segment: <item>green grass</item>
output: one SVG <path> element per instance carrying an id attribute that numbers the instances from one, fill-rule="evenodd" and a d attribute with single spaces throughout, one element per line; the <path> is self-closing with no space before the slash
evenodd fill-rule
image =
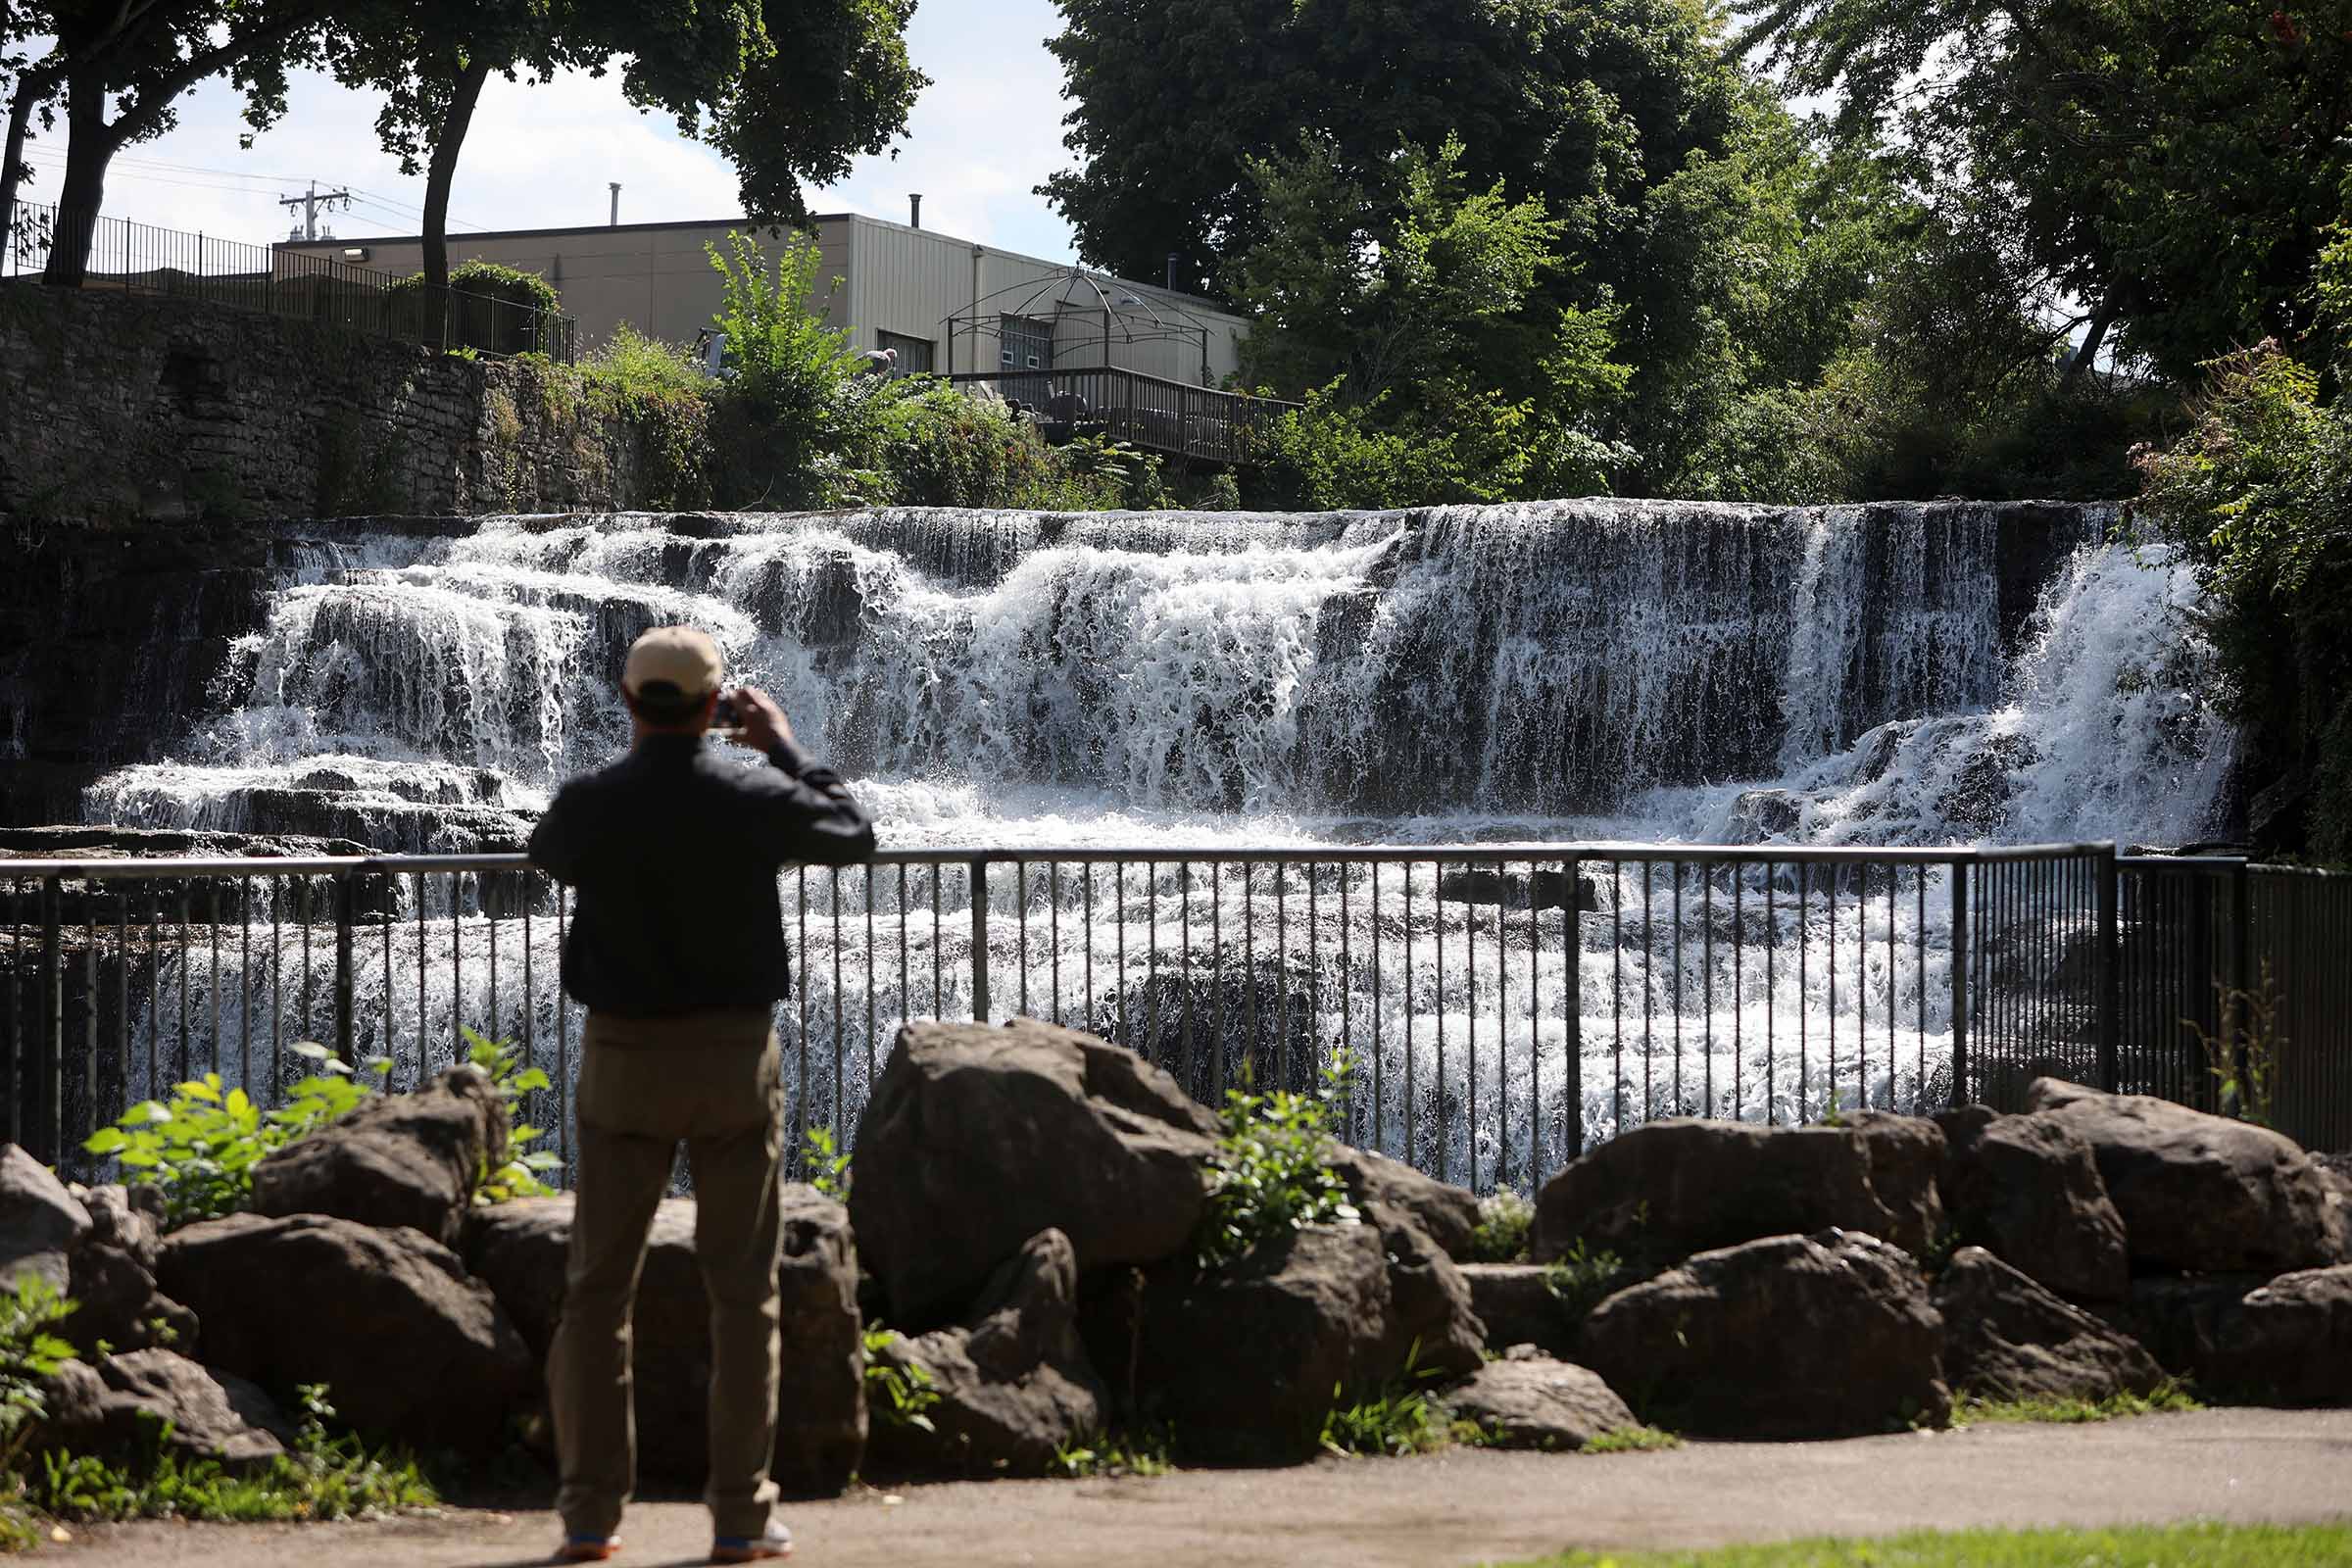
<path id="1" fill-rule="evenodd" d="M 1653 1426 L 1637 1425 L 1615 1429 L 1601 1434 L 1586 1444 L 1580 1451 L 1589 1454 L 1665 1450 L 1682 1446 L 1682 1440 L 1677 1435 Z"/>
<path id="2" fill-rule="evenodd" d="M 2197 1524 L 2177 1527 L 2098 1530 L 1919 1532 L 1881 1541 L 1818 1540 L 1681 1552 L 1574 1552 L 1518 1565 L 1513 1568 L 2329 1568 L 2352 1564 L 2352 1528 L 2341 1526 L 2276 1527 Z"/>
<path id="3" fill-rule="evenodd" d="M 2205 1406 L 2180 1386 L 2167 1382 L 2145 1397 L 2127 1393 L 2094 1401 L 2072 1398 L 2050 1397 L 2011 1400 L 1967 1399 L 1954 1410 L 1954 1425 L 2023 1423 L 2082 1424 L 2163 1412 L 2193 1411 Z"/>

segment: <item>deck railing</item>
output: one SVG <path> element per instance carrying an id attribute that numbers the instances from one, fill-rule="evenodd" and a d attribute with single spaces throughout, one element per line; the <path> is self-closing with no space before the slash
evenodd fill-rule
<path id="1" fill-rule="evenodd" d="M 1506 847 L 887 851 L 866 866 L 788 868 L 778 889 L 797 981 L 776 1012 L 795 1135 L 830 1126 L 847 1142 L 901 1021 L 1048 1017 L 1128 1044 L 1211 1103 L 1238 1086 L 1309 1088 L 1344 1060 L 1346 1136 L 1475 1188 L 1529 1188 L 1590 1144 L 1655 1116 L 1692 1113 L 1782 1125 L 1866 1107 L 1917 1112 L 1977 1099 L 2012 1109 L 2043 1073 L 2266 1116 L 2314 1147 L 2352 1147 L 2352 879 L 2220 861 L 2119 859 L 2108 844 L 1990 850 L 1857 850 L 1587 844 Z M 73 1168 L 81 1139 L 132 1103 L 210 1071 L 268 1104 L 310 1066 L 288 1048 L 315 1039 L 351 1063 L 389 1058 L 393 1087 L 410 1087 L 461 1056 L 465 1027 L 518 1041 L 555 1082 L 529 1114 L 569 1146 L 568 1097 L 582 1019 L 557 982 L 573 899 L 517 856 L 0 862 L 0 1133 Z M 2224 1105 L 2198 1018 L 2269 1065 L 2266 1102 Z M 2235 1026 L 2268 965 L 2269 1037 Z"/>
<path id="2" fill-rule="evenodd" d="M 959 372 L 947 378 L 957 385 L 985 385 L 1036 412 L 1054 439 L 1064 440 L 1078 434 L 1096 434 L 1149 451 L 1222 464 L 1248 464 L 1264 461 L 1266 436 L 1283 415 L 1300 405 L 1198 386 L 1118 368 L 1081 367 L 1044 370 Z"/>

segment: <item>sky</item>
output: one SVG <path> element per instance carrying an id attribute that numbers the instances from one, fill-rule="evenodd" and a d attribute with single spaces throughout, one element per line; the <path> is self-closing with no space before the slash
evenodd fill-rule
<path id="1" fill-rule="evenodd" d="M 924 226 L 1059 262 L 1075 258 L 1068 225 L 1031 188 L 1074 161 L 1061 144 L 1060 69 L 1043 43 L 1060 24 L 1051 0 L 921 0 L 908 29 L 909 53 L 933 82 L 919 97 L 896 153 L 859 159 L 846 182 L 809 195 L 815 211 L 856 211 L 904 222 L 909 192 L 922 191 Z M 213 80 L 179 101 L 177 128 L 117 156 L 109 176 L 105 213 L 166 228 L 261 243 L 286 237 L 291 220 L 277 197 L 350 188 L 354 203 L 319 220 L 342 238 L 412 234 L 420 228 L 423 177 L 406 178 L 376 142 L 377 97 L 349 91 L 318 74 L 294 78 L 284 121 L 240 151 L 240 99 L 224 80 Z M 450 206 L 452 235 L 473 229 L 573 226 L 607 221 L 611 181 L 619 180 L 622 222 L 726 218 L 741 212 L 734 170 L 709 148 L 680 138 L 666 117 L 642 115 L 623 102 L 616 73 L 598 79 L 576 73 L 536 87 L 494 77 L 484 91 L 456 172 Z M 53 200 L 64 154 L 63 126 L 29 149 L 37 172 L 26 198 Z"/>

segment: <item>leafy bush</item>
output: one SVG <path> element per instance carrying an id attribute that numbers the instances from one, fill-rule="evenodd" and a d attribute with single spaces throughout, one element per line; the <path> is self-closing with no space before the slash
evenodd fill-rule
<path id="1" fill-rule="evenodd" d="M 113 1156 L 138 1181 L 159 1188 L 165 1203 L 164 1227 L 168 1230 L 240 1211 L 251 1202 L 253 1167 L 270 1153 L 321 1128 L 358 1105 L 369 1092 L 324 1047 L 305 1041 L 290 1049 L 318 1064 L 320 1071 L 290 1086 L 285 1105 L 265 1113 L 243 1089 L 224 1090 L 218 1072 L 177 1086 L 170 1102 L 147 1100 L 130 1106 L 112 1127 L 99 1130 L 83 1143 L 87 1152 Z M 390 1071 L 389 1057 L 370 1064 L 379 1076 Z"/>
<path id="2" fill-rule="evenodd" d="M 1954 1425 L 1985 1423 L 2033 1423 L 2084 1424 L 2154 1413 L 2191 1411 L 2205 1407 L 2186 1388 L 2168 1380 L 2145 1396 L 2125 1393 L 2094 1400 L 2067 1397 L 2040 1397 L 2011 1400 L 1965 1399 L 1954 1412 Z"/>
<path id="3" fill-rule="evenodd" d="M 710 504 L 711 463 L 710 414 L 715 385 L 683 348 L 645 336 L 624 322 L 575 369 L 583 401 L 593 412 L 622 416 L 637 426 L 640 499 L 647 506 L 686 508 Z"/>
<path id="4" fill-rule="evenodd" d="M 803 1164 L 808 1173 L 808 1185 L 822 1196 L 844 1202 L 848 1200 L 852 1177 L 853 1154 L 838 1149 L 837 1135 L 831 1126 L 817 1126 L 805 1130 L 803 1141 Z"/>
<path id="5" fill-rule="evenodd" d="M 1400 1386 L 1384 1390 L 1380 1395 L 1343 1406 L 1337 1403 L 1326 1419 L 1321 1436 L 1322 1446 L 1335 1453 L 1401 1456 L 1434 1451 L 1470 1433 L 1458 1433 L 1422 1391 Z"/>
<path id="6" fill-rule="evenodd" d="M 1231 1265 L 1262 1242 L 1317 1224 L 1355 1224 L 1359 1218 L 1342 1180 L 1327 1160 L 1333 1107 L 1344 1097 L 1351 1067 L 1343 1052 L 1325 1071 L 1322 1086 L 1310 1096 L 1279 1091 L 1268 1096 L 1233 1089 L 1220 1115 L 1223 1130 L 1208 1162 L 1208 1200 L 1195 1239 L 1196 1255 L 1204 1270 Z"/>
<path id="7" fill-rule="evenodd" d="M 882 459 L 892 478 L 892 499 L 902 505 L 991 508 L 1025 508 L 1049 505 L 1058 478 L 1054 457 L 1034 424 L 1015 418 L 1001 401 L 965 395 L 946 381 L 910 377 L 883 416 Z"/>
<path id="8" fill-rule="evenodd" d="M 1056 1447 L 1054 1468 L 1070 1478 L 1117 1477 L 1151 1477 L 1167 1473 L 1174 1467 L 1169 1457 L 1170 1443 L 1165 1430 L 1153 1430 L 1141 1433 L 1100 1434 L 1073 1445 Z"/>
<path id="9" fill-rule="evenodd" d="M 729 374 L 714 441 L 728 487 L 757 494 L 760 505 L 832 505 L 869 478 L 859 467 L 871 459 L 888 386 L 884 378 L 865 375 L 849 334 L 825 324 L 815 286 L 823 259 L 812 235 L 796 234 L 771 262 L 757 238 L 739 231 L 728 234 L 725 250 L 710 244 L 706 251 L 722 280 L 722 307 L 714 321 L 724 333 Z"/>
<path id="10" fill-rule="evenodd" d="M 877 1321 L 863 1330 L 865 1393 L 870 1413 L 885 1424 L 935 1431 L 934 1424 L 926 1412 L 941 1400 L 930 1372 L 910 1357 L 904 1366 L 881 1359 L 881 1353 L 903 1336 Z"/>
<path id="11" fill-rule="evenodd" d="M 1638 1425 L 1616 1428 L 1598 1435 L 1584 1445 L 1579 1452 L 1591 1454 L 1636 1451 L 1657 1451 L 1681 1447 L 1682 1440 L 1678 1435 L 1653 1426 Z"/>
<path id="12" fill-rule="evenodd" d="M 560 293 L 543 275 L 477 259 L 461 264 L 450 270 L 446 324 L 428 318 L 432 306 L 425 300 L 423 273 L 407 274 L 390 285 L 390 299 L 395 311 L 404 308 L 416 312 L 413 329 L 428 341 L 446 341 L 454 350 L 477 349 L 507 356 L 543 349 L 538 314 L 560 310 Z"/>
<path id="13" fill-rule="evenodd" d="M 164 1423 L 153 1430 L 149 1452 L 125 1468 L 64 1452 L 45 1454 L 40 1473 L 24 1478 L 24 1497 L 35 1510 L 60 1518 L 109 1521 L 147 1518 L 224 1522 L 271 1522 L 350 1519 L 434 1505 L 438 1497 L 411 1458 L 370 1452 L 354 1437 L 328 1435 L 334 1413 L 322 1385 L 302 1387 L 303 1414 L 293 1450 L 259 1470 L 233 1475 L 212 1460 L 183 1460 L 162 1448 L 171 1429 Z"/>
<path id="14" fill-rule="evenodd" d="M 1546 1264 L 1544 1282 L 1547 1290 L 1558 1300 L 1571 1323 L 1581 1323 L 1603 1299 L 1630 1282 L 1630 1274 L 1622 1258 L 1613 1250 L 1590 1249 L 1581 1237 L 1558 1258 Z"/>
<path id="15" fill-rule="evenodd" d="M 73 1347 L 49 1330 L 74 1312 L 74 1306 L 43 1279 L 26 1271 L 19 1276 L 12 1291 L 0 1293 L 0 1475 L 7 1474 L 46 1409 L 42 1382 L 74 1356 Z"/>
<path id="16" fill-rule="evenodd" d="M 539 1179 L 540 1173 L 562 1168 L 561 1156 L 545 1150 L 525 1152 L 525 1147 L 545 1136 L 543 1130 L 519 1121 L 519 1096 L 550 1090 L 551 1082 L 545 1071 L 528 1063 L 519 1047 L 505 1039 L 491 1040 L 469 1027 L 461 1031 L 468 1049 L 468 1061 L 488 1076 L 505 1111 L 510 1128 L 507 1140 L 508 1160 L 493 1170 L 485 1158 L 476 1176 L 474 1201 L 489 1205 L 517 1198 L 554 1196 L 554 1190 Z"/>
<path id="17" fill-rule="evenodd" d="M 1502 1191 L 1479 1201 L 1480 1217 L 1470 1240 L 1474 1261 L 1504 1264 L 1525 1259 L 1535 1211 L 1529 1200 L 1514 1192 Z"/>

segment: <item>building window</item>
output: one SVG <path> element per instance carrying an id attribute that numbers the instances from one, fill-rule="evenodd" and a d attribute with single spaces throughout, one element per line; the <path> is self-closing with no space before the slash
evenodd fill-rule
<path id="1" fill-rule="evenodd" d="M 1003 316 L 1000 320 L 1001 365 L 1006 370 L 1046 370 L 1053 367 L 1053 328 L 1050 322 L 1012 316 Z"/>
<path id="2" fill-rule="evenodd" d="M 895 373 L 901 375 L 932 372 L 934 366 L 934 344 L 932 340 L 881 330 L 877 332 L 878 348 L 896 352 Z"/>

